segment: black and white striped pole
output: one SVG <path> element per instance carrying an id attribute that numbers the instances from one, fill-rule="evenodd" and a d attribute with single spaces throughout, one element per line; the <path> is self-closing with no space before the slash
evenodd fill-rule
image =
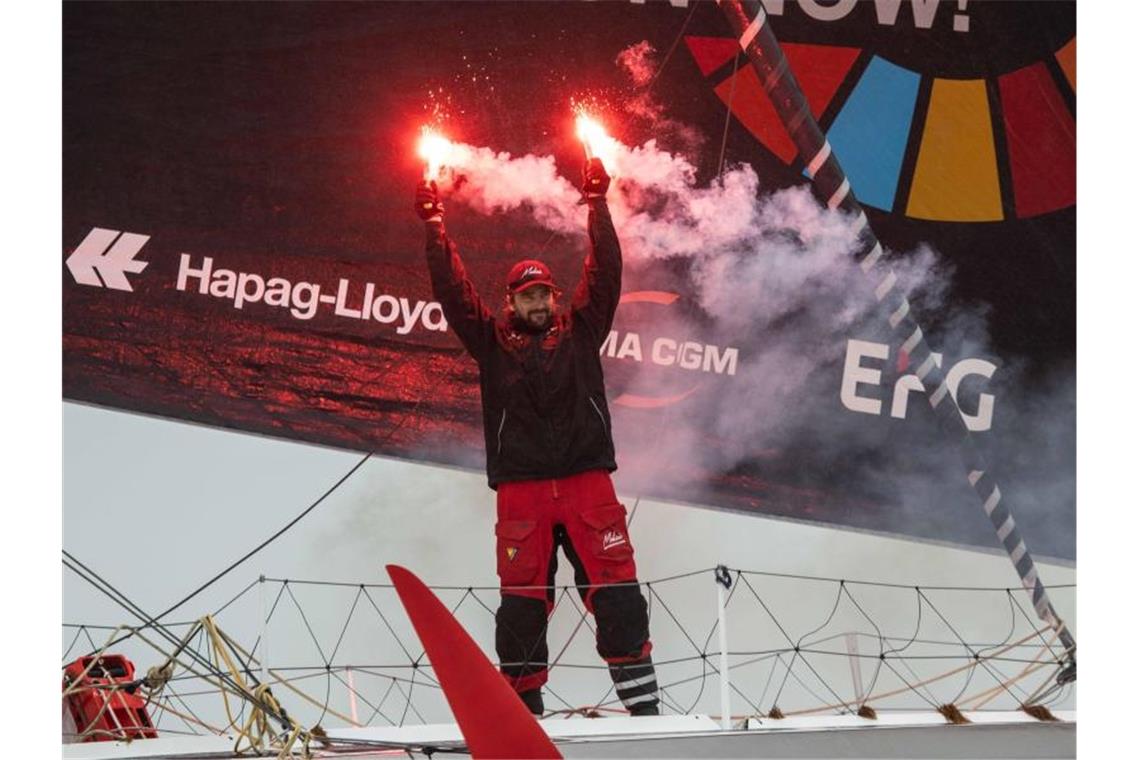
<path id="1" fill-rule="evenodd" d="M 882 259 L 883 248 L 868 224 L 868 220 L 826 138 L 815 119 L 766 18 L 766 13 L 758 0 L 717 0 L 764 89 L 797 149 L 812 183 L 813 194 L 830 209 L 838 209 L 855 217 L 859 239 L 856 257 L 902 350 L 917 367 L 915 371 L 943 432 L 958 440 L 969 481 L 1015 567 L 1039 618 L 1054 628 L 1067 653 L 1067 664 L 1057 680 L 1075 680 L 1075 640 L 1052 606 L 1024 540 L 994 478 L 973 441 L 945 377 L 912 313 L 905 294 L 896 289 L 898 277 Z"/>

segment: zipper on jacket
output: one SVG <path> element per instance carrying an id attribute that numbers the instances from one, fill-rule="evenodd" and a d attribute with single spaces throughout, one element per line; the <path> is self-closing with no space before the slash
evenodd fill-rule
<path id="1" fill-rule="evenodd" d="M 605 420 L 604 416 L 596 403 L 593 399 L 592 396 L 588 396 L 588 399 L 601 420 L 603 426 L 603 430 L 608 434 L 608 427 Z"/>
<path id="2" fill-rule="evenodd" d="M 504 408 L 501 419 L 500 424 L 498 428 L 497 435 L 498 446 L 497 451 L 497 455 L 501 455 L 502 443 L 502 432 L 505 425 L 507 410 Z"/>
<path id="3" fill-rule="evenodd" d="M 534 370 L 538 380 L 539 394 L 540 399 L 545 406 L 548 402 L 546 380 L 545 382 L 544 358 L 542 344 L 543 334 L 533 336 L 531 347 L 531 351 L 534 361 Z M 549 450 L 554 449 L 555 435 L 554 427 L 550 419 L 545 419 L 546 443 Z"/>

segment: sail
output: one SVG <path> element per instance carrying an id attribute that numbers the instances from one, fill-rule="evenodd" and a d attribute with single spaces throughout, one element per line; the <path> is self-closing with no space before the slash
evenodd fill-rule
<path id="1" fill-rule="evenodd" d="M 430 290 L 410 191 L 423 169 L 413 149 L 422 124 L 433 120 L 471 151 L 447 189 L 447 222 L 478 290 L 497 308 L 507 268 L 538 255 L 572 293 L 586 248 L 584 210 L 574 206 L 583 153 L 573 134 L 572 102 L 591 106 L 625 148 L 611 198 L 625 257 L 622 305 L 601 350 L 618 450 L 618 484 L 625 493 L 986 547 L 994 546 L 994 530 L 976 497 L 924 394 L 919 369 L 941 372 L 971 440 L 1017 500 L 1018 527 L 1026 543 L 1045 556 L 1075 557 L 1075 8 L 1073 3 L 822 3 L 767 2 L 767 16 L 815 118 L 896 275 L 889 297 L 902 296 L 930 351 L 912 356 L 879 313 L 879 299 L 857 264 L 838 269 L 857 245 L 851 215 L 810 195 L 815 166 L 801 157 L 715 4 L 555 3 L 539 14 L 514 4 L 70 4 L 64 7 L 63 376 L 66 399 L 267 435 L 477 469 L 483 466 L 477 368 L 461 350 Z"/>

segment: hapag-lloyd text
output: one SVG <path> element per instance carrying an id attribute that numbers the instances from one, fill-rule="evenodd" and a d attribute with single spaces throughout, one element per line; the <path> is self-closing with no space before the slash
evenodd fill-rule
<path id="1" fill-rule="evenodd" d="M 190 255 L 182 253 L 176 286 L 181 292 L 190 289 L 192 281 L 196 281 L 198 293 L 231 301 L 235 309 L 242 309 L 246 304 L 263 303 L 269 306 L 287 308 L 294 319 L 311 320 L 322 304 L 332 306 L 334 315 L 361 320 L 373 320 L 383 324 L 396 324 L 396 334 L 407 335 L 419 324 L 431 331 L 447 331 L 447 322 L 439 303 L 400 297 L 385 293 L 378 294 L 375 283 L 368 282 L 358 289 L 346 278 L 339 279 L 335 295 L 321 292 L 321 284 L 305 281 L 295 282 L 279 277 L 264 278 L 261 274 L 215 268 L 212 257 L 204 257 L 200 266 L 194 268 Z"/>

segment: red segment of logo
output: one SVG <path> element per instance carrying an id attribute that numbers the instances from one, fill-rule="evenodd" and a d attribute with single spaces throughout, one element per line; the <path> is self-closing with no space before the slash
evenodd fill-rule
<path id="1" fill-rule="evenodd" d="M 693 36 L 687 36 L 685 40 L 690 52 L 702 73 L 706 77 L 726 63 L 741 49 L 736 39 L 717 37 Z"/>
<path id="2" fill-rule="evenodd" d="M 998 78 L 1011 173 L 1013 179 L 1016 213 L 1019 218 L 1031 217 L 1071 206 L 1076 202 L 1076 165 L 1075 122 L 1044 63 L 1037 63 Z"/>
<path id="3" fill-rule="evenodd" d="M 715 91 L 725 104 L 731 103 L 732 111 L 746 128 L 766 147 L 787 164 L 796 159 L 797 151 L 752 67 L 745 64 L 740 66 L 735 77 L 729 76 L 715 86 Z M 781 47 L 815 117 L 819 119 L 861 52 L 859 48 L 790 43 L 782 43 Z M 704 75 L 708 76 L 730 59 L 739 46 L 733 39 L 687 36 L 686 41 L 695 61 Z"/>

